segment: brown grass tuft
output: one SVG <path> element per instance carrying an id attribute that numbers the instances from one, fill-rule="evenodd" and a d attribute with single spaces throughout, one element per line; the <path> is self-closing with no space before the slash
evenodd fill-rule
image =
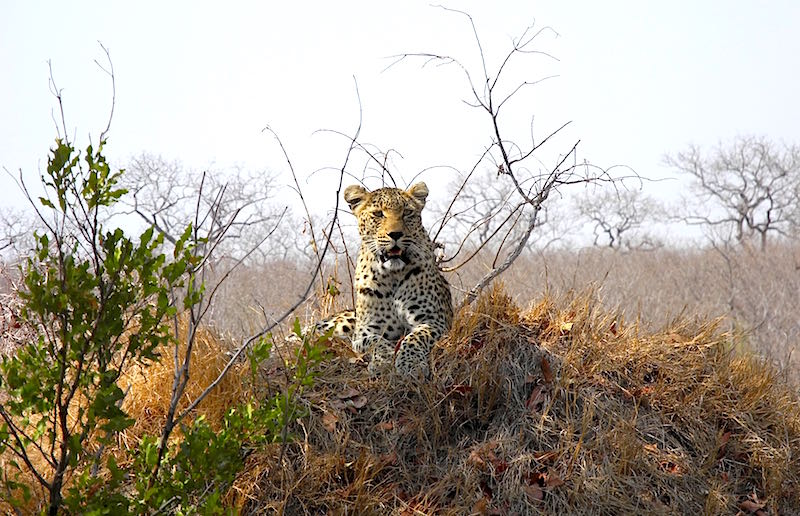
<path id="1" fill-rule="evenodd" d="M 156 362 L 131 366 L 120 379 L 120 386 L 123 390 L 130 389 L 124 400 L 123 408 L 137 423 L 120 435 L 120 445 L 129 448 L 135 448 L 141 435 L 160 435 L 168 409 L 173 386 L 175 366 L 174 359 L 175 348 L 171 346 L 160 350 L 161 359 Z M 178 406 L 179 411 L 193 401 L 220 373 L 229 359 L 227 352 L 232 346 L 206 327 L 197 329 L 190 367 L 190 377 L 183 397 Z M 243 376 L 249 374 L 247 364 L 243 362 L 235 365 L 218 386 L 200 404 L 190 417 L 205 416 L 212 428 L 219 424 L 227 411 L 245 399 L 247 386 Z M 178 322 L 178 356 L 182 362 L 186 347 L 187 320 L 183 316 Z"/>

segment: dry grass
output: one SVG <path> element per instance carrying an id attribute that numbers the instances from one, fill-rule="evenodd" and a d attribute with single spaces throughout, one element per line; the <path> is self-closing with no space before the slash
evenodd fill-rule
<path id="1" fill-rule="evenodd" d="M 121 434 L 119 443 L 126 448 L 136 448 L 139 437 L 145 434 L 159 435 L 165 420 L 172 392 L 175 367 L 174 362 L 175 348 L 160 349 L 161 359 L 145 366 L 137 365 L 130 367 L 120 379 L 120 385 L 123 390 L 130 389 L 125 398 L 122 408 L 136 419 L 135 425 Z M 208 329 L 201 327 L 196 334 L 190 367 L 190 376 L 182 399 L 177 406 L 179 412 L 196 398 L 221 372 L 230 357 L 225 352 L 231 345 Z M 244 400 L 247 392 L 247 385 L 244 379 L 249 373 L 246 363 L 242 362 L 234 365 L 215 390 L 211 392 L 197 408 L 195 416 L 203 415 L 213 425 L 220 422 L 227 411 L 239 400 Z M 187 325 L 184 317 L 178 322 L 178 355 L 182 361 L 185 353 Z"/>
<path id="2" fill-rule="evenodd" d="M 550 251 L 523 254 L 502 277 L 511 296 L 522 306 L 543 291 L 557 297 L 595 285 L 606 306 L 617 307 L 630 319 L 642 316 L 642 323 L 650 329 L 658 329 L 678 316 L 725 317 L 721 324 L 722 329 L 748 332 L 747 341 L 754 351 L 773 361 L 795 380 L 800 380 L 800 353 L 795 352 L 800 339 L 800 323 L 796 308 L 800 303 L 800 247 L 787 243 L 775 243 L 765 253 L 749 248 L 725 249 L 659 249 L 652 251 L 621 252 L 600 248 Z M 298 299 L 301 290 L 308 280 L 310 267 L 278 261 L 259 268 L 243 268 L 236 273 L 219 297 L 213 323 L 224 334 L 239 337 L 252 334 Z M 482 255 L 462 269 L 448 275 L 457 302 L 486 271 L 494 255 Z M 336 302 L 339 308 L 352 306 L 351 278 L 344 266 L 325 268 L 325 278 L 339 278 L 342 294 Z M 304 305 L 300 318 L 312 319 L 329 312 L 330 296 L 321 296 Z M 344 256 L 339 256 L 339 266 L 345 263 Z M 323 290 L 317 281 L 317 291 Z"/>
<path id="3" fill-rule="evenodd" d="M 280 464 L 277 448 L 251 456 L 227 500 L 244 513 L 329 514 L 634 514 L 731 513 L 763 504 L 769 514 L 790 514 L 800 506 L 800 467 L 795 458 L 800 449 L 800 401 L 766 364 L 753 357 L 734 353 L 735 336 L 719 331 L 719 320 L 700 324 L 680 320 L 657 332 L 648 332 L 599 306 L 594 292 L 556 302 L 548 297 L 523 311 L 497 286 L 470 310 L 459 312 L 452 332 L 433 353 L 433 378 L 427 383 L 406 382 L 401 379 L 372 379 L 344 353 L 325 364 L 316 385 L 304 398 L 313 415 L 293 429 L 303 439 L 289 446 Z"/>
<path id="4" fill-rule="evenodd" d="M 783 243 L 770 246 L 765 254 L 755 249 L 664 249 L 624 253 L 600 248 L 585 249 L 580 251 L 557 251 L 523 257 L 503 278 L 513 298 L 524 303 L 537 293 L 545 291 L 557 296 L 585 289 L 587 285 L 596 285 L 604 303 L 620 309 L 630 318 L 640 317 L 650 330 L 662 327 L 676 317 L 708 317 L 725 316 L 720 326 L 725 330 L 746 332 L 752 350 L 773 361 L 795 380 L 800 381 L 800 353 L 796 353 L 800 338 L 800 323 L 796 308 L 800 303 L 800 246 Z M 467 270 L 458 278 L 450 278 L 455 285 L 471 286 L 481 271 Z"/>
<path id="5" fill-rule="evenodd" d="M 729 319 L 707 319 L 654 309 L 653 319 L 636 317 L 650 298 L 636 299 L 641 290 L 664 279 L 651 273 L 646 281 L 633 267 L 626 270 L 633 280 L 629 303 L 641 302 L 640 310 L 608 308 L 610 273 L 599 287 L 582 294 L 552 293 L 522 308 L 515 302 L 536 278 L 520 269 L 510 274 L 515 295 L 496 285 L 472 307 L 458 312 L 452 332 L 433 351 L 431 381 L 419 383 L 396 378 L 371 378 L 343 344 L 334 345 L 335 357 L 323 364 L 315 385 L 300 398 L 312 415 L 292 424 L 291 432 L 299 438 L 282 450 L 277 444 L 247 456 L 245 467 L 225 497 L 226 504 L 245 514 L 621 514 L 754 513 L 763 506 L 763 514 L 800 514 L 800 399 L 772 365 L 752 354 L 746 337 L 734 331 Z M 124 406 L 137 421 L 108 452 L 124 456 L 123 449 L 137 446 L 139 436 L 160 431 L 172 384 L 171 351 L 166 350 L 164 363 L 130 371 L 123 382 L 132 384 Z M 231 343 L 208 331 L 199 337 L 186 402 L 214 378 L 226 360 Z M 243 364 L 197 409 L 213 424 L 249 393 Z M 276 360 L 264 365 L 262 379 L 271 389 L 279 385 L 283 374 Z M 569 289 L 567 280 L 560 289 L 550 275 L 550 292 Z M 653 286 L 653 296 L 664 292 Z"/>

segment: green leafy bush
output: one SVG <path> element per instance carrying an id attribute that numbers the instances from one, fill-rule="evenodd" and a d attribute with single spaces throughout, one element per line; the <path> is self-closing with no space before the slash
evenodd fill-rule
<path id="1" fill-rule="evenodd" d="M 313 384 L 318 364 L 326 358 L 328 336 L 313 338 L 302 334 L 297 320 L 294 330 L 300 341 L 292 357 L 281 361 L 286 374 L 284 387 L 260 400 L 254 388 L 247 400 L 228 411 L 218 429 L 201 416 L 186 424 L 182 420 L 203 397 L 178 414 L 177 408 L 189 378 L 192 344 L 197 332 L 189 330 L 182 364 L 178 363 L 177 319 L 179 311 L 188 313 L 193 329 L 198 326 L 213 296 L 206 297 L 203 276 L 205 239 L 189 225 L 178 239 L 170 238 L 173 256 L 163 254 L 164 235 L 147 228 L 135 242 L 120 229 L 106 229 L 104 223 L 113 215 L 112 207 L 126 191 L 116 185 L 124 171 L 112 172 L 102 153 L 105 139 L 96 149 L 89 145 L 83 157 L 68 141 L 58 139 L 50 154 L 46 174 L 41 178 L 47 194 L 33 203 L 44 229 L 35 236 L 37 246 L 22 268 L 21 317 L 35 337 L 0 363 L 0 456 L 7 464 L 0 477 L 0 499 L 19 510 L 31 510 L 33 489 L 46 495 L 36 501 L 52 515 L 62 512 L 97 515 L 130 513 L 219 514 L 225 512 L 221 501 L 251 449 L 272 443 L 285 443 L 292 439 L 289 426 L 309 413 L 299 401 L 303 390 Z M 103 453 L 119 433 L 135 423 L 121 407 L 125 394 L 117 382 L 131 364 L 147 364 L 160 359 L 159 351 L 175 348 L 175 376 L 167 420 L 160 436 L 144 436 L 123 469 L 111 453 Z M 248 351 L 252 385 L 256 385 L 259 366 L 274 351 L 270 334 L 257 340 Z M 175 439 L 170 438 L 175 424 L 183 430 Z"/>
<path id="2" fill-rule="evenodd" d="M 90 450 L 106 445 L 120 431 L 134 423 L 120 408 L 124 394 L 116 382 L 128 364 L 157 359 L 156 349 L 171 338 L 165 319 L 177 312 L 171 301 L 171 292 L 180 285 L 187 270 L 191 269 L 190 253 L 185 253 L 186 235 L 178 244 L 170 264 L 159 250 L 163 239 L 149 227 L 135 243 L 119 229 L 105 230 L 101 222 L 110 216 L 110 208 L 126 190 L 115 187 L 122 171 L 112 173 L 102 153 L 105 140 L 95 150 L 90 144 L 83 159 L 70 143 L 59 139 L 51 152 L 43 181 L 48 196 L 40 198 L 39 216 L 45 228 L 36 238 L 36 248 L 23 267 L 22 318 L 38 335 L 0 365 L 0 383 L 7 397 L 0 406 L 0 452 L 11 456 L 8 470 L 2 480 L 7 492 L 21 494 L 19 499 L 12 496 L 12 503 L 19 503 L 29 496 L 25 475 L 30 475 L 49 494 L 49 514 L 55 514 L 62 502 L 64 482 L 68 474 L 78 473 L 76 485 L 88 488 L 97 483 L 86 472 L 101 456 Z M 114 464 L 106 464 L 113 474 Z"/>

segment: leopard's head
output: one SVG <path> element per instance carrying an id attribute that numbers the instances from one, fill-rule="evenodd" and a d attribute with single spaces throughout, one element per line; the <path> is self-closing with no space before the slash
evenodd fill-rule
<path id="1" fill-rule="evenodd" d="M 359 232 L 362 240 L 362 248 L 373 255 L 383 269 L 390 271 L 397 271 L 421 259 L 430 246 L 430 242 L 422 224 L 421 215 L 428 193 L 428 189 L 424 182 L 413 184 L 408 190 L 393 188 L 383 188 L 370 192 L 357 184 L 345 188 L 344 197 L 357 219 Z"/>

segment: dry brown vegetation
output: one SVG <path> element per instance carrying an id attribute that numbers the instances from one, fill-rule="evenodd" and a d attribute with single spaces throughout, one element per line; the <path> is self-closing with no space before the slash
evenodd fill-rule
<path id="1" fill-rule="evenodd" d="M 647 514 L 736 513 L 790 514 L 800 506 L 800 467 L 795 458 L 800 451 L 800 399 L 769 364 L 738 348 L 738 335 L 722 330 L 722 320 L 675 320 L 659 331 L 650 331 L 601 305 L 596 291 L 557 298 L 547 296 L 521 308 L 497 285 L 472 307 L 461 310 L 450 334 L 433 352 L 433 378 L 425 384 L 395 378 L 371 378 L 344 346 L 334 346 L 336 356 L 324 364 L 315 384 L 303 397 L 311 416 L 296 421 L 291 430 L 297 438 L 282 454 L 278 444 L 251 455 L 225 500 L 246 515 L 279 512 L 287 514 Z M 130 405 L 138 426 L 148 424 L 144 411 L 156 410 L 167 401 L 150 394 L 160 382 L 152 376 L 152 382 L 136 384 L 129 396 L 149 402 Z M 225 386 L 215 400 L 207 399 L 199 408 L 211 420 L 237 402 L 242 390 Z M 265 384 L 276 385 L 282 376 L 275 362 L 264 366 Z M 214 366 L 212 361 L 197 363 L 198 377 Z M 207 347 L 226 347 L 208 336 Z"/>
<path id="2" fill-rule="evenodd" d="M 145 366 L 135 365 L 129 368 L 120 380 L 121 388 L 130 388 L 130 392 L 126 395 L 122 408 L 130 414 L 135 414 L 136 425 L 120 435 L 120 444 L 130 449 L 136 447 L 138 438 L 145 434 L 158 435 L 163 426 L 172 393 L 175 369 L 172 349 L 161 350 L 161 360 Z M 224 351 L 229 344 L 214 333 L 201 327 L 196 335 L 192 356 L 192 372 L 183 398 L 178 407 L 183 408 L 196 398 L 222 371 L 229 357 Z M 229 374 L 224 377 L 217 389 L 211 392 L 205 400 L 202 413 L 213 425 L 221 421 L 226 412 L 240 400 L 245 400 L 249 384 L 246 380 L 247 366 L 243 361 L 234 365 Z M 185 352 L 186 319 L 181 319 L 178 326 L 179 340 L 179 357 Z"/>
<path id="3" fill-rule="evenodd" d="M 746 247 L 729 248 L 665 249 L 624 253 L 595 248 L 576 252 L 564 251 L 530 257 L 515 266 L 504 279 L 518 302 L 526 302 L 534 293 L 546 291 L 556 295 L 583 290 L 588 285 L 595 285 L 606 306 L 619 308 L 629 318 L 641 318 L 642 324 L 651 329 L 657 329 L 679 316 L 687 318 L 723 317 L 721 324 L 724 329 L 740 331 L 746 335 L 743 344 L 750 350 L 771 360 L 785 373 L 796 380 L 800 379 L 800 358 L 794 352 L 800 340 L 800 323 L 796 307 L 800 305 L 800 249 L 797 245 L 779 244 L 770 247 L 764 252 Z"/>
<path id="4" fill-rule="evenodd" d="M 800 305 L 800 248 L 795 244 L 773 244 L 764 252 L 747 247 L 725 248 L 665 248 L 625 252 L 596 247 L 579 250 L 562 250 L 523 254 L 502 277 L 511 296 L 522 306 L 544 291 L 557 297 L 593 286 L 606 307 L 620 310 L 629 320 L 640 318 L 647 329 L 657 330 L 679 316 L 707 318 L 724 317 L 721 328 L 744 332 L 747 338 L 743 341 L 749 349 L 771 360 L 784 372 L 796 380 L 800 378 L 800 358 L 794 351 L 800 340 L 800 324 L 796 307 Z M 265 266 L 247 268 L 230 279 L 214 314 L 214 323 L 223 333 L 236 336 L 250 335 L 297 300 L 304 282 L 308 277 L 308 268 L 289 262 L 276 262 Z M 302 319 L 312 319 L 329 313 L 332 308 L 352 307 L 351 278 L 344 266 L 328 268 L 324 282 L 336 280 L 342 295 L 335 299 L 325 296 L 315 298 L 297 315 Z M 486 271 L 480 256 L 466 267 L 448 275 L 457 303 Z M 347 263 L 343 255 L 338 264 Z"/>
<path id="5" fill-rule="evenodd" d="M 396 378 L 371 378 L 344 343 L 333 343 L 334 357 L 323 363 L 315 384 L 299 400 L 311 414 L 292 423 L 293 443 L 271 445 L 247 456 L 245 467 L 225 496 L 226 504 L 242 513 L 329 514 L 735 514 L 795 514 L 800 506 L 800 401 L 783 361 L 798 339 L 797 302 L 800 295 L 797 248 L 777 245 L 766 253 L 745 250 L 663 250 L 623 253 L 599 249 L 525 256 L 504 275 L 508 287 L 496 286 L 458 314 L 451 333 L 434 349 L 431 381 L 422 385 Z M 193 398 L 224 367 L 232 342 L 220 335 L 246 334 L 270 317 L 265 309 L 293 302 L 293 288 L 305 273 L 285 262 L 279 268 L 247 269 L 227 283 L 214 314 L 219 332 L 204 330 L 198 337 L 187 399 Z M 136 448 L 140 435 L 158 433 L 168 405 L 173 374 L 169 351 L 163 363 L 129 371 L 125 407 L 137 423 L 104 452 L 116 454 L 124 467 L 125 449 Z M 262 369 L 259 384 L 251 385 L 243 363 L 196 410 L 214 426 L 228 409 L 245 400 L 255 387 L 265 398 L 284 382 L 281 357 L 290 351 L 279 347 Z M 342 294 L 335 299 L 320 297 L 305 308 L 308 318 L 349 302 L 348 273 L 340 269 Z M 480 271 L 450 275 L 456 297 Z"/>

